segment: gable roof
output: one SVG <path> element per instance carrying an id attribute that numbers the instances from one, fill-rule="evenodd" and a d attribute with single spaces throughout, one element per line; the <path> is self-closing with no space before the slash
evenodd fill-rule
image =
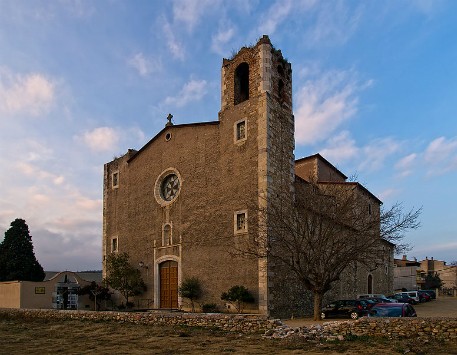
<path id="1" fill-rule="evenodd" d="M 339 174 L 346 179 L 347 179 L 347 176 L 344 174 L 332 164 L 321 155 L 318 153 L 315 154 L 295 160 L 295 164 L 299 164 L 302 162 L 308 161 L 311 160 L 318 160 L 322 162 Z"/>
<path id="2" fill-rule="evenodd" d="M 209 125 L 219 125 L 220 121 L 209 121 L 207 122 L 200 122 L 196 123 L 172 125 L 166 126 L 150 140 L 141 148 L 127 160 L 127 164 L 131 162 L 144 151 L 148 147 L 155 141 L 156 141 L 161 134 L 165 131 L 169 129 L 177 129 L 189 127 L 193 127 Z"/>

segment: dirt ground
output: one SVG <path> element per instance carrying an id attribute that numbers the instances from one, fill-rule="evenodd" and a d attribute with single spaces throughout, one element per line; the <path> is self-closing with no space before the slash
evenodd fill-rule
<path id="1" fill-rule="evenodd" d="M 124 323 L 71 320 L 58 322 L 41 319 L 28 320 L 0 318 L 0 354 L 86 354 L 203 354 L 222 354 L 226 353 L 247 354 L 368 354 L 453 354 L 457 354 L 457 343 L 432 342 L 420 343 L 409 340 L 390 340 L 379 338 L 358 338 L 351 340 L 322 343 L 306 341 L 302 339 L 264 339 L 261 334 L 245 335 L 213 329 L 191 327 L 163 327 Z M 457 298 L 455 299 L 442 299 L 416 307 L 419 316 L 438 316 L 457 317 Z M 296 322 L 301 320 L 292 320 L 285 323 Z"/>

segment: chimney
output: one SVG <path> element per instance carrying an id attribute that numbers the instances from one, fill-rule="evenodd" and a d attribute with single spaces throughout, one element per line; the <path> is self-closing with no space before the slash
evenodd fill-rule
<path id="1" fill-rule="evenodd" d="M 403 261 L 406 261 L 407 260 L 407 256 L 405 255 L 403 255 L 402 258 Z"/>

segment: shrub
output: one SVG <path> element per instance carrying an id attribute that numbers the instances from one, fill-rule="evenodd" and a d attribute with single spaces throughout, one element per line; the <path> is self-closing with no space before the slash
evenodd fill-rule
<path id="1" fill-rule="evenodd" d="M 194 313 L 195 309 L 194 301 L 200 298 L 202 293 L 201 285 L 199 279 L 195 277 L 190 277 L 192 278 L 186 278 L 181 284 L 178 291 L 181 296 L 189 299 L 191 303 L 192 311 Z"/>
<path id="2" fill-rule="evenodd" d="M 254 298 L 245 286 L 236 285 L 230 288 L 228 292 L 222 292 L 221 299 L 229 302 L 236 307 L 238 313 L 242 313 L 243 309 L 245 303 L 252 303 L 255 301 Z"/>
<path id="3" fill-rule="evenodd" d="M 202 305 L 202 311 L 205 313 L 215 313 L 219 312 L 218 307 L 215 303 L 207 303 Z"/>

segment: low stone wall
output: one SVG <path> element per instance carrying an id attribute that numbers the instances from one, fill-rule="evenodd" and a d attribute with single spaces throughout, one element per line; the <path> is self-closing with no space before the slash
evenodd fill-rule
<path id="1" fill-rule="evenodd" d="M 364 318 L 354 321 L 350 320 L 346 321 L 335 321 L 309 327 L 292 328 L 285 326 L 280 326 L 273 330 L 268 330 L 265 335 L 274 338 L 283 338 L 296 336 L 308 339 L 329 340 L 343 340 L 354 337 L 373 336 L 386 337 L 391 339 L 400 338 L 411 338 L 427 341 L 433 339 L 437 339 L 447 341 L 457 341 L 457 318 Z"/>
<path id="2" fill-rule="evenodd" d="M 256 315 L 214 314 L 189 313 L 173 312 L 152 311 L 146 312 L 124 312 L 102 311 L 98 312 L 90 311 L 60 310 L 10 309 L 0 309 L 0 317 L 4 317 L 26 319 L 37 318 L 61 320 L 74 319 L 96 321 L 108 321 L 127 322 L 139 324 L 156 325 L 167 325 L 174 326 L 179 325 L 205 327 L 209 328 L 213 327 L 229 331 L 248 333 L 261 333 L 273 329 L 283 324 L 278 320 L 273 320 L 263 316 Z"/>
<path id="3" fill-rule="evenodd" d="M 244 333 L 264 333 L 265 337 L 275 338 L 300 337 L 307 339 L 325 341 L 350 339 L 354 337 L 373 336 L 392 338 L 413 338 L 419 340 L 426 340 L 437 339 L 447 341 L 457 341 L 457 318 L 360 318 L 359 320 L 337 321 L 326 322 L 321 325 L 293 328 L 286 326 L 279 320 L 257 315 L 211 314 L 171 312 L 154 311 L 144 312 L 119 312 L 107 311 L 97 312 L 91 311 L 8 309 L 0 309 L 0 318 L 33 319 L 37 318 L 61 320 L 73 319 L 93 321 L 107 321 L 126 322 L 138 324 L 175 326 L 180 325 L 211 328 L 216 328 L 229 331 Z"/>

